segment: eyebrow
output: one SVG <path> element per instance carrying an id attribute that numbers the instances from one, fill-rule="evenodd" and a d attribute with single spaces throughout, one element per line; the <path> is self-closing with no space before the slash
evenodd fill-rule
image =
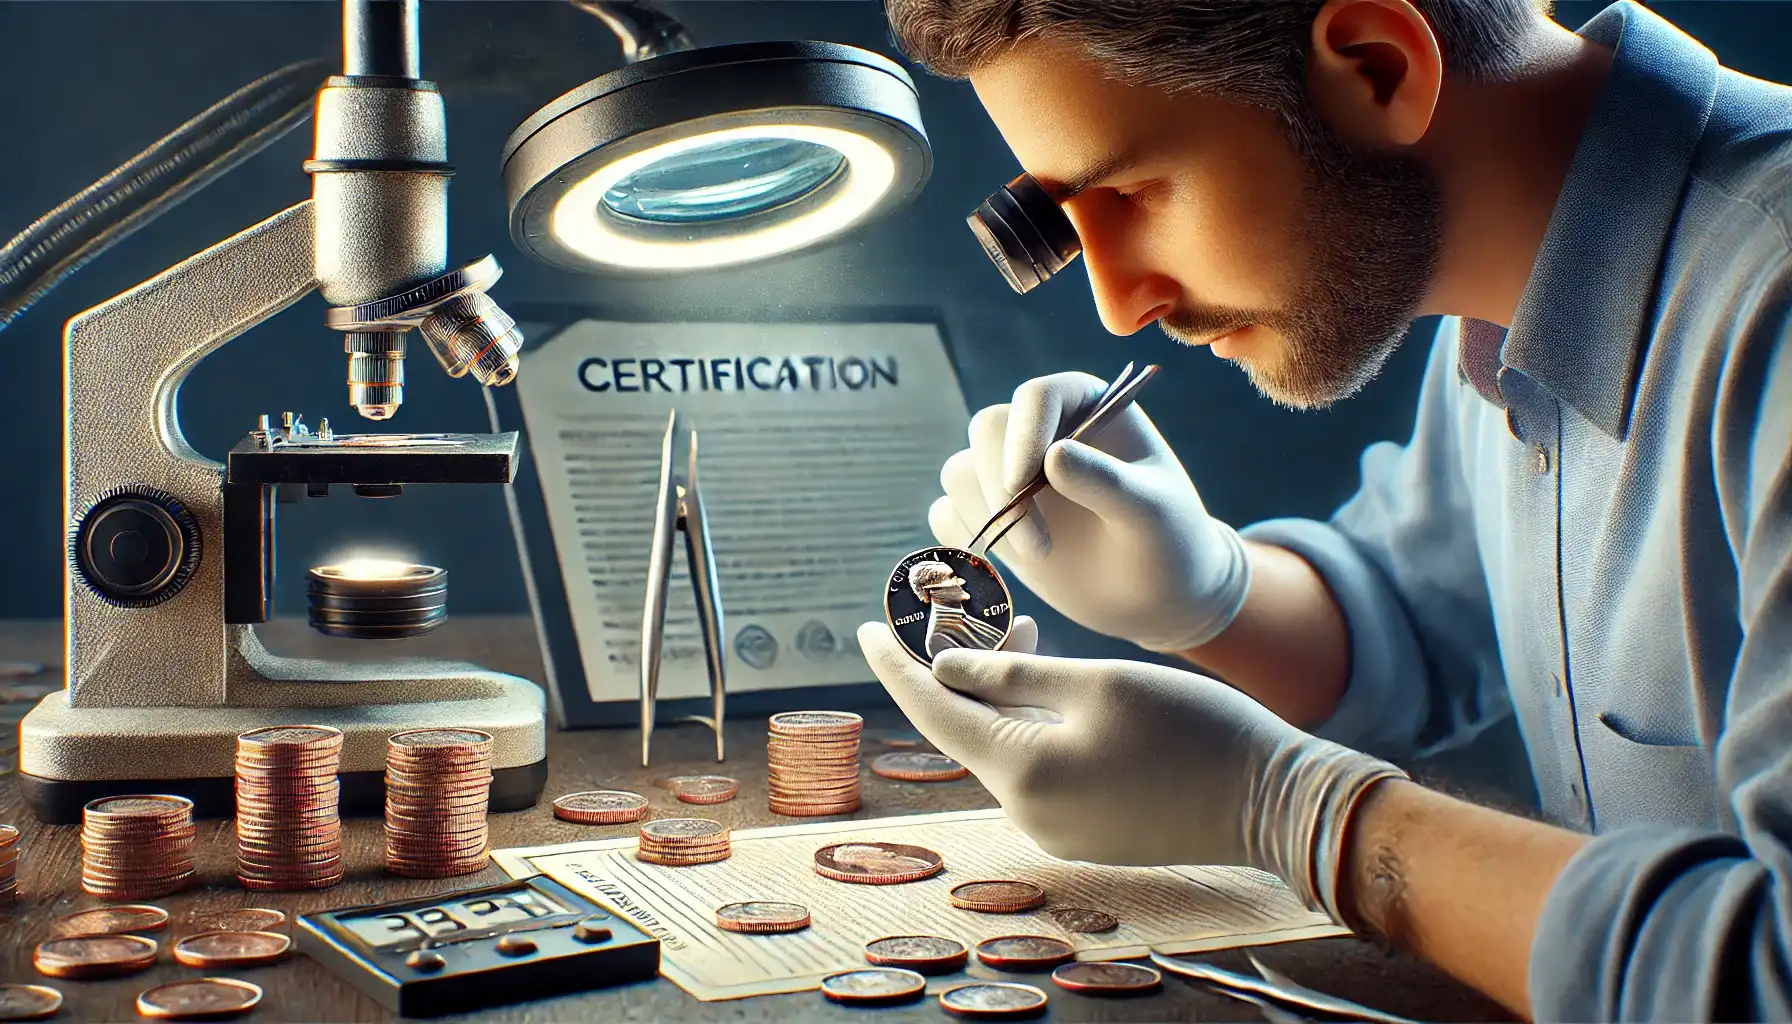
<path id="1" fill-rule="evenodd" d="M 1140 156 L 1136 153 L 1122 153 L 1108 156 L 1089 166 L 1080 172 L 1050 189 L 1055 199 L 1061 202 L 1067 200 L 1140 162 Z"/>

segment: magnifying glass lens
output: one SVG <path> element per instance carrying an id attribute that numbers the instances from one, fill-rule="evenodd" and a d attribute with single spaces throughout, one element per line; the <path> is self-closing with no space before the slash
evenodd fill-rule
<path id="1" fill-rule="evenodd" d="M 1040 184 L 1028 174 L 1022 174 L 991 195 L 967 219 L 967 223 L 990 259 L 1017 293 L 1026 294 L 1070 263 L 1081 252 L 1081 244 L 1073 226 L 1061 208 Z"/>

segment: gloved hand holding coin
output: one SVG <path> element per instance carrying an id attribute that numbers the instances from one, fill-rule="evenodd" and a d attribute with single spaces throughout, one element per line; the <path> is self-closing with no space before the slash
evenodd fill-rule
<path id="1" fill-rule="evenodd" d="M 944 650 L 927 666 L 907 653 L 884 623 L 865 623 L 857 640 L 874 672 L 918 731 L 946 755 L 968 768 L 1000 803 L 1011 820 L 1047 853 L 1058 858 L 1121 865 L 1242 865 L 1277 874 L 1308 904 L 1338 917 L 1336 890 L 1346 824 L 1363 793 L 1378 780 L 1405 776 L 1391 764 L 1300 731 L 1224 683 L 1189 672 L 1136 662 L 1050 658 L 1036 655 L 1037 626 L 1021 615 L 1001 651 Z M 1050 716 L 1009 712 L 1014 707 L 1046 709 Z"/>
<path id="2" fill-rule="evenodd" d="M 1057 440 L 1103 394 L 1104 382 L 1089 374 L 1069 371 L 1022 383 L 1010 404 L 985 407 L 970 422 L 970 448 L 951 456 L 940 472 L 945 494 L 929 510 L 930 527 L 941 544 L 965 548 L 978 528 L 1043 467 L 1049 486 L 1032 499 L 1028 512 L 991 551 L 1015 577 L 1056 610 L 1085 627 L 1158 652 L 1180 652 L 1206 643 L 1227 627 L 1243 603 L 1250 577 L 1242 540 L 1232 528 L 1208 515 L 1183 466 L 1140 407 L 1133 403 L 1084 442 Z"/>

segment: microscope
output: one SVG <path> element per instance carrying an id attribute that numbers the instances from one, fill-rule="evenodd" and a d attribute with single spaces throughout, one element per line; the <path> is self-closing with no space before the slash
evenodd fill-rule
<path id="1" fill-rule="evenodd" d="M 473 665 L 408 659 L 370 665 L 276 656 L 265 649 L 254 628 L 272 617 L 277 498 L 317 498 L 343 488 L 360 497 L 397 497 L 411 484 L 510 484 L 518 455 L 517 434 L 341 433 L 288 414 L 275 424 L 265 415 L 218 464 L 189 446 L 177 421 L 176 392 L 198 361 L 317 288 L 330 305 L 325 326 L 343 335 L 350 403 L 365 420 L 389 421 L 402 403 L 407 336 L 414 327 L 447 372 L 496 388 L 514 379 L 521 336 L 487 292 L 502 272 L 491 255 L 454 269 L 447 260 L 447 158 L 443 99 L 420 73 L 417 0 L 344 0 L 344 74 L 330 78 L 316 96 L 312 196 L 70 320 L 65 331 L 65 505 L 70 561 L 66 582 L 66 690 L 45 697 L 21 722 L 19 778 L 26 801 L 45 824 L 79 823 L 83 804 L 106 795 L 149 791 L 187 796 L 205 817 L 234 814 L 234 761 L 238 734 L 274 724 L 321 724 L 343 731 L 341 813 L 373 816 L 383 809 L 386 738 L 401 729 L 475 727 L 495 737 L 491 810 L 532 807 L 545 784 L 545 700 L 539 685 Z M 432 629 L 445 616 L 445 582 L 439 568 L 322 566 L 310 573 L 310 621 L 324 633 L 355 638 L 407 637 Z"/>

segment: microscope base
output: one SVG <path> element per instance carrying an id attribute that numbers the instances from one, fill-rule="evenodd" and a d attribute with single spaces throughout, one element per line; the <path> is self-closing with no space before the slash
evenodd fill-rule
<path id="1" fill-rule="evenodd" d="M 339 809 L 343 817 L 383 816 L 386 738 L 396 731 L 418 728 L 477 728 L 494 735 L 494 772 L 489 809 L 498 812 L 528 809 L 536 804 L 547 780 L 544 704 L 542 690 L 526 680 L 492 674 L 487 679 L 502 680 L 497 694 L 474 699 L 316 707 L 116 708 L 69 708 L 66 690 L 49 694 L 20 724 L 19 784 L 22 797 L 42 824 L 80 824 L 84 804 L 99 797 L 135 793 L 168 793 L 193 799 L 197 818 L 231 818 L 235 808 L 234 766 L 238 735 L 254 729 L 280 724 L 314 724 L 334 727 L 344 732 Z"/>

